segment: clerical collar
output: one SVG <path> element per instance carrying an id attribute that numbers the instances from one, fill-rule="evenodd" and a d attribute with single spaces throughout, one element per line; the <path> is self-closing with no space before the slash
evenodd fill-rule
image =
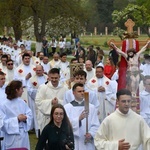
<path id="1" fill-rule="evenodd" d="M 71 102 L 70 102 L 74 107 L 77 106 L 84 106 L 84 100 L 80 102 L 76 100 L 75 100 Z"/>
<path id="2" fill-rule="evenodd" d="M 78 101 L 75 99 L 76 102 L 81 105 L 82 104 L 84 100 L 80 101 Z"/>

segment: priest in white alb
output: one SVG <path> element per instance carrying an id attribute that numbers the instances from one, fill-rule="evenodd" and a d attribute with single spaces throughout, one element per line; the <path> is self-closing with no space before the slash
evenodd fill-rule
<path id="1" fill-rule="evenodd" d="M 31 76 L 35 75 L 35 66 L 31 64 L 30 65 L 30 60 L 31 56 L 27 53 L 24 53 L 22 56 L 22 63 L 17 67 L 15 72 L 14 77 L 15 80 L 19 80 L 22 81 L 24 87 L 24 91 L 22 97 L 24 100 L 28 102 L 27 90 L 26 85 L 27 87 L 27 83 L 31 77 Z"/>
<path id="2" fill-rule="evenodd" d="M 27 83 L 28 95 L 28 101 L 31 111 L 32 109 L 33 118 L 32 129 L 34 128 L 36 133 L 37 138 L 38 136 L 38 128 L 39 130 L 38 126 L 37 119 L 37 114 L 40 113 L 37 108 L 35 104 L 35 99 L 38 87 L 43 84 L 45 84 L 46 81 L 47 83 L 48 77 L 48 76 L 44 74 L 44 71 L 43 66 L 39 65 L 37 65 L 36 68 L 36 74 L 30 78 L 28 84 Z"/>
<path id="3" fill-rule="evenodd" d="M 40 113 L 36 114 L 39 116 L 37 116 L 38 122 L 38 126 L 40 130 L 41 133 L 43 129 L 49 122 L 50 118 L 50 114 L 52 106 L 59 103 L 62 104 L 63 102 L 63 98 L 64 94 L 67 90 L 67 88 L 62 84 L 59 81 L 60 78 L 59 69 L 55 68 L 53 68 L 49 71 L 48 76 L 48 82 L 44 84 L 43 84 L 38 88 L 36 96 L 35 101 L 37 107 L 40 112 Z"/>
<path id="4" fill-rule="evenodd" d="M 115 112 L 106 117 L 102 123 L 101 124 L 95 136 L 94 141 L 95 145 L 98 150 L 138 150 L 138 149 L 142 143 L 143 150 L 150 150 L 150 129 L 143 118 L 139 115 L 130 109 L 131 105 L 132 98 L 131 94 L 132 95 L 130 91 L 126 89 L 122 89 L 117 92 L 117 101 L 118 107 Z"/>
<path id="5" fill-rule="evenodd" d="M 115 110 L 116 100 L 117 84 L 117 82 L 116 81 L 112 81 L 105 76 L 104 73 L 104 68 L 101 66 L 97 66 L 96 69 L 95 77 L 92 78 L 87 84 L 87 85 L 89 88 L 97 93 L 97 96 L 100 104 L 99 109 L 99 118 L 100 122 L 102 122 L 104 118 L 110 114 Z"/>

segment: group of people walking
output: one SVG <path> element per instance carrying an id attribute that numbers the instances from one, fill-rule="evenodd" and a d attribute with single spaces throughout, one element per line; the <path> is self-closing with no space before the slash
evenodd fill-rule
<path id="1" fill-rule="evenodd" d="M 118 84 L 117 81 L 119 79 L 114 77 L 115 73 L 117 77 L 116 66 L 110 67 L 113 62 L 111 57 L 106 57 L 106 65 L 104 59 L 105 55 L 103 53 L 98 47 L 96 52 L 92 46 L 88 47 L 89 51 L 86 60 L 85 57 L 85 49 L 78 43 L 76 52 L 70 64 L 67 60 L 67 54 L 63 53 L 59 54 L 54 52 L 52 60 L 49 61 L 48 57 L 41 51 L 37 57 L 33 55 L 31 51 L 17 47 L 8 41 L 4 41 L 1 45 L 0 83 L 0 93 L 1 97 L 0 112 L 0 128 L 1 134 L 0 136 L 5 138 L 1 142 L 1 146 L 2 150 L 30 150 L 30 143 L 28 135 L 28 131 L 35 129 L 35 131 L 38 141 L 34 148 L 37 150 L 45 149 L 50 150 L 95 150 L 96 147 L 99 150 L 128 150 L 132 149 L 145 150 L 150 150 L 150 104 L 149 100 L 150 96 L 150 75 L 144 74 L 143 85 L 140 92 L 140 116 L 136 111 L 136 109 L 132 109 L 133 93 L 128 89 L 122 89 L 117 91 Z M 78 66 L 78 61 L 82 65 L 82 69 L 79 69 L 74 72 L 70 71 L 72 66 Z M 13 51 L 13 52 L 16 59 L 12 60 L 9 53 Z M 148 58 L 147 64 L 142 64 L 144 68 L 150 61 L 149 56 Z M 118 48 L 112 43 L 112 46 L 117 52 Z M 9 51 L 5 50 L 11 45 L 12 46 Z M 93 55 L 96 56 L 95 61 L 93 61 Z M 82 62 L 80 62 L 80 58 L 84 58 Z M 147 48 L 148 42 L 144 49 L 145 50 Z"/>

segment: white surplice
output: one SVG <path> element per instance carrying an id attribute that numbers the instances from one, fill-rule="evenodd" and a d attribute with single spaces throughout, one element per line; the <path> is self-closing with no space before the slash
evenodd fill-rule
<path id="1" fill-rule="evenodd" d="M 103 78 L 99 78 L 95 77 L 90 80 L 87 85 L 88 85 L 88 89 L 89 88 L 97 93 L 98 99 L 100 104 L 99 109 L 99 113 L 100 111 L 99 118 L 101 122 L 106 116 L 107 116 L 113 112 L 114 112 L 116 103 L 116 97 L 117 87 L 117 83 L 116 81 L 112 81 L 105 76 L 101 77 Z M 105 91 L 103 92 L 98 92 L 98 87 L 101 86 L 105 88 Z"/>
<path id="2" fill-rule="evenodd" d="M 7 85 L 14 79 L 14 76 L 15 68 L 11 70 L 7 69 L 6 68 L 6 72 L 5 79 L 6 79 L 5 82 Z"/>
<path id="3" fill-rule="evenodd" d="M 38 110 L 35 104 L 35 98 L 37 91 L 38 87 L 46 82 L 48 77 L 46 76 L 48 75 L 43 74 L 43 76 L 39 76 L 35 75 L 29 79 L 29 81 L 27 85 L 28 93 L 28 102 L 29 106 L 32 111 L 33 115 L 33 119 L 32 128 L 34 128 L 36 132 L 36 136 L 38 136 L 38 128 L 39 130 L 38 126 L 37 119 Z"/>
<path id="4" fill-rule="evenodd" d="M 87 71 L 85 68 L 84 70 L 87 74 L 87 78 L 86 76 L 87 80 L 88 81 L 95 76 L 95 68 L 91 68 L 93 69 L 91 71 Z"/>
<path id="5" fill-rule="evenodd" d="M 130 146 L 129 150 L 137 150 L 142 143 L 143 145 L 143 150 L 150 150 L 150 129 L 142 117 L 136 113 L 131 110 L 126 114 L 123 114 L 117 109 L 114 113 L 110 114 L 101 124 L 99 129 L 98 130 L 94 139 L 95 147 L 96 145 L 97 150 L 118 150 L 118 141 L 122 139 L 125 139 L 126 142 L 129 142 L 131 147 Z"/>
<path id="6" fill-rule="evenodd" d="M 63 98 L 64 94 L 68 89 L 63 85 L 59 83 L 60 84 L 56 87 L 53 86 L 50 81 L 46 84 L 43 84 L 38 88 L 35 100 L 36 105 L 39 111 L 37 115 L 38 126 L 41 132 L 45 126 L 49 123 L 50 119 L 50 115 L 51 109 L 53 105 L 52 104 L 52 100 L 56 97 L 58 99 L 58 103 L 63 104 Z"/>
<path id="7" fill-rule="evenodd" d="M 81 113 L 85 110 L 84 106 L 74 106 L 70 103 L 69 103 L 64 106 L 66 111 L 67 115 L 68 116 L 73 128 L 74 137 L 75 145 L 75 150 L 95 150 L 94 142 L 93 137 L 94 139 L 95 134 L 97 131 L 99 126 L 99 122 L 97 112 L 94 105 L 90 104 L 89 105 L 88 124 L 88 133 L 90 133 L 93 138 L 92 139 L 91 143 L 87 143 L 85 144 L 84 140 L 85 142 L 86 126 L 86 119 L 84 118 L 81 122 L 81 127 L 79 124 L 79 117 Z"/>
<path id="8" fill-rule="evenodd" d="M 150 128 L 150 93 L 144 90 L 141 92 L 140 93 L 140 114 L 145 120 L 149 126 Z"/>
<path id="9" fill-rule="evenodd" d="M 28 131 L 30 130 L 32 119 L 33 119 L 31 110 L 30 109 L 26 103 L 20 98 L 16 98 L 11 100 L 6 100 L 1 106 L 0 111 L 4 119 L 4 124 L 2 128 L 2 130 L 4 133 L 4 149 L 17 148 L 23 148 L 23 147 L 28 149 L 29 150 L 30 150 L 30 146 L 29 142 Z M 23 114 L 27 116 L 27 119 L 24 123 L 23 121 L 19 122 L 17 117 L 21 114 Z"/>
<path id="10" fill-rule="evenodd" d="M 27 66 L 23 64 L 20 64 L 16 69 L 14 75 L 14 80 L 18 80 L 22 81 L 24 87 L 24 91 L 22 95 L 22 98 L 26 101 L 27 101 L 28 104 L 28 100 L 27 89 L 26 87 L 29 80 L 30 79 L 26 80 L 25 78 L 28 73 L 31 73 L 32 76 L 36 75 L 35 74 L 35 69 L 36 69 L 34 65 L 31 65 L 31 64 Z"/>

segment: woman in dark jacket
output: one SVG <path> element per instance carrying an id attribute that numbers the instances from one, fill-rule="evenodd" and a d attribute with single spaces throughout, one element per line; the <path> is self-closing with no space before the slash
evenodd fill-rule
<path id="1" fill-rule="evenodd" d="M 74 148 L 74 140 L 72 128 L 69 120 L 66 114 L 64 107 L 60 104 L 57 104 L 53 106 L 51 111 L 50 118 L 51 118 L 50 123 L 45 126 L 40 137 L 38 142 L 36 146 L 36 150 L 43 150 L 46 146 L 46 150 L 73 150 Z"/>

